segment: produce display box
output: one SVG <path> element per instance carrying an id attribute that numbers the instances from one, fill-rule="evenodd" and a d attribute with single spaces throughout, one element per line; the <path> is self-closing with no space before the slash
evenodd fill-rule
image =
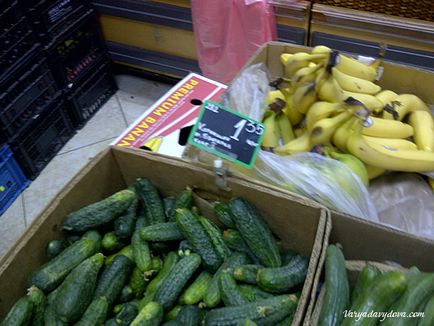
<path id="1" fill-rule="evenodd" d="M 294 324 L 301 324 L 305 310 L 312 294 L 313 278 L 330 229 L 328 211 L 315 203 L 290 194 L 280 192 L 277 188 L 251 183 L 246 180 L 228 177 L 229 192 L 222 190 L 215 185 L 215 174 L 207 168 L 175 158 L 166 157 L 159 154 L 140 152 L 130 149 L 111 147 L 101 153 L 84 167 L 46 207 L 43 213 L 36 218 L 25 233 L 0 260 L 0 316 L 4 316 L 13 303 L 23 294 L 26 288 L 26 280 L 32 271 L 46 261 L 45 247 L 49 240 L 63 237 L 60 226 L 66 214 L 93 202 L 100 200 L 132 183 L 136 178 L 145 176 L 161 190 L 163 196 L 172 195 L 180 192 L 189 184 L 196 195 L 196 203 L 205 216 L 209 216 L 211 206 L 209 200 L 226 200 L 236 195 L 241 196 L 255 205 L 263 215 L 272 230 L 281 240 L 282 247 L 290 248 L 310 257 L 309 269 L 297 310 Z"/>

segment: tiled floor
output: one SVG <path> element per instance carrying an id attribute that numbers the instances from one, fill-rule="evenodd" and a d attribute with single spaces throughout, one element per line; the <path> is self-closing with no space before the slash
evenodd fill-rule
<path id="1" fill-rule="evenodd" d="M 4 254 L 10 245 L 24 232 L 26 228 L 51 200 L 88 161 L 106 147 L 131 123 L 171 87 L 170 85 L 126 75 L 118 75 L 117 79 L 119 90 L 96 114 L 62 149 L 43 171 L 15 201 L 0 218 L 0 257 Z"/>

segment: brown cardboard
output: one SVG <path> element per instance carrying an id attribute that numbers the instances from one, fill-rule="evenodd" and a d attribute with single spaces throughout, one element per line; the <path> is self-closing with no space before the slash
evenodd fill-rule
<path id="1" fill-rule="evenodd" d="M 311 255 L 308 273 L 294 321 L 294 325 L 300 324 L 309 301 L 318 263 L 324 243 L 328 238 L 324 231 L 330 229 L 328 211 L 315 203 L 293 198 L 289 193 L 281 193 L 278 189 L 250 183 L 245 179 L 227 178 L 231 191 L 226 193 L 214 184 L 215 174 L 208 169 L 178 159 L 150 153 L 113 147 L 101 153 L 79 172 L 35 220 L 27 231 L 0 261 L 0 320 L 16 300 L 25 293 L 27 279 L 30 273 L 45 261 L 45 246 L 49 240 L 62 237 L 59 226 L 66 214 L 79 208 L 103 198 L 114 192 L 124 188 L 138 177 L 145 176 L 158 186 L 164 196 L 178 193 L 188 185 L 192 186 L 196 194 L 202 199 L 197 201 L 197 205 L 205 212 L 210 209 L 209 200 L 226 199 L 232 196 L 239 195 L 254 203 L 266 219 L 272 230 L 281 240 L 282 247 L 293 249 L 305 255 Z"/>

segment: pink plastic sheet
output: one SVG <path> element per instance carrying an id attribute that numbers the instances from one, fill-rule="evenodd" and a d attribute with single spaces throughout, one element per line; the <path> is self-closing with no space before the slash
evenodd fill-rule
<path id="1" fill-rule="evenodd" d="M 265 0 L 191 0 L 193 24 L 200 69 L 205 76 L 223 83 L 229 83 L 246 62 L 262 44 L 275 39 L 277 34 L 273 7 Z"/>

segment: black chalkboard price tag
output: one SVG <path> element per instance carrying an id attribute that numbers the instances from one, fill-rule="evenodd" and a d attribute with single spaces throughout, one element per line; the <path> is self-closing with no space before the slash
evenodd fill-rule
<path id="1" fill-rule="evenodd" d="M 202 106 L 198 119 L 191 132 L 188 142 L 192 145 L 226 159 L 248 168 L 252 167 L 254 163 L 264 135 L 265 126 L 259 122 L 221 105 L 210 101 L 205 101 Z"/>

